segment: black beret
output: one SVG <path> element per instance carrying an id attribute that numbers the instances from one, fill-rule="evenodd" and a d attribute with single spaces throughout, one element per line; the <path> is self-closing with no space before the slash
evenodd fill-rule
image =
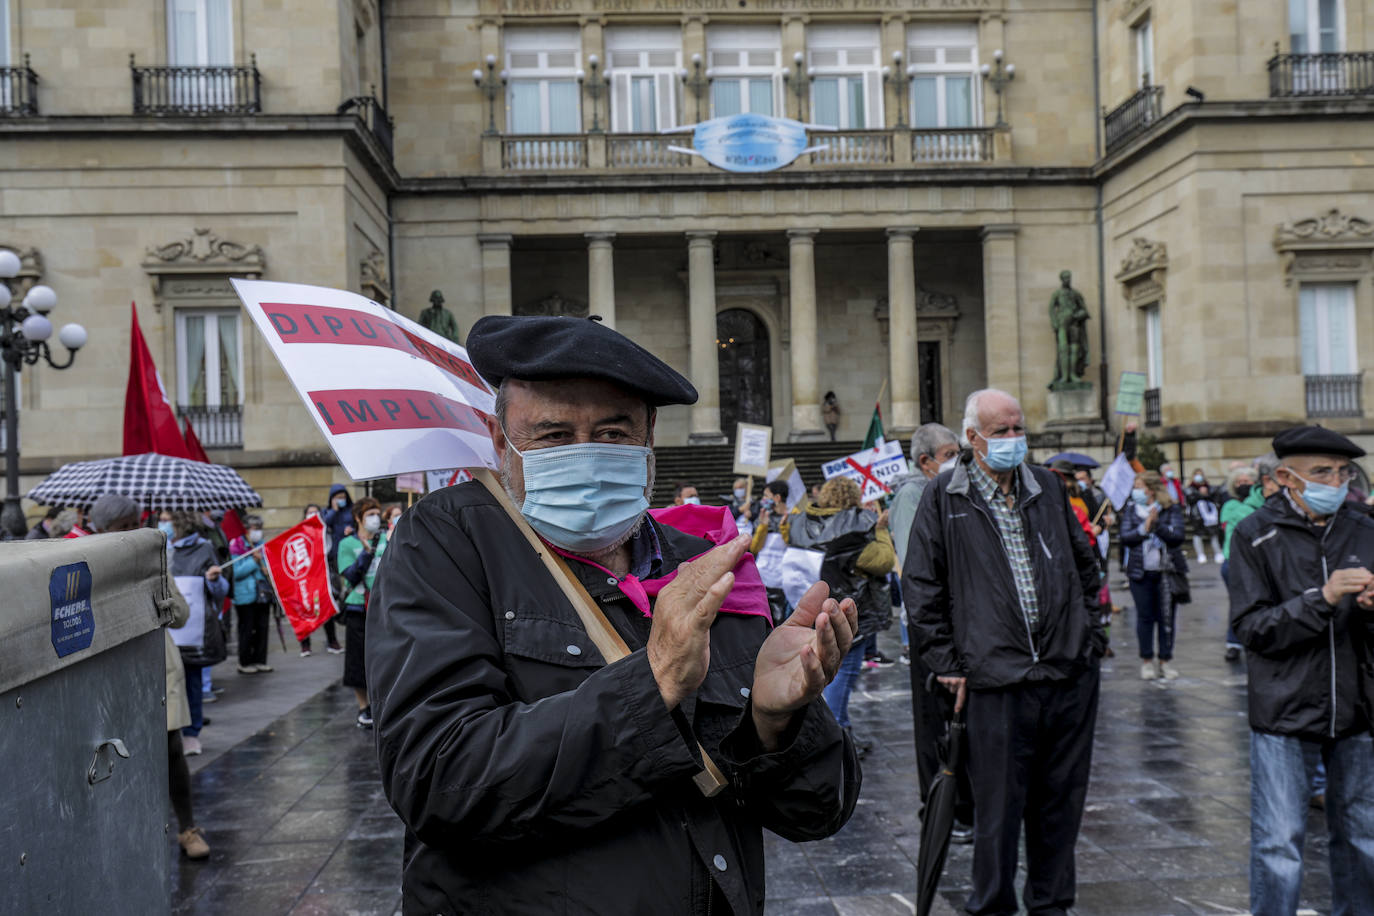
<path id="1" fill-rule="evenodd" d="M 651 406 L 695 403 L 699 395 L 687 379 L 629 338 L 593 319 L 533 316 L 485 316 L 472 326 L 466 344 L 473 366 L 486 381 L 497 387 L 507 378 L 533 381 L 578 378 L 593 378 L 609 381 L 640 397 Z"/>
<path id="2" fill-rule="evenodd" d="M 1347 457 L 1352 459 L 1364 457 L 1366 452 L 1345 436 L 1322 427 L 1313 425 L 1293 427 L 1278 434 L 1272 441 L 1272 447 L 1276 457 L 1281 459 L 1294 455 L 1327 455 Z"/>

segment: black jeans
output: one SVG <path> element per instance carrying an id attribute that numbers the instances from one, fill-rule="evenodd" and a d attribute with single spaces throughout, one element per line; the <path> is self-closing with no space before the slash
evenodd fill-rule
<path id="1" fill-rule="evenodd" d="M 1157 656 L 1162 661 L 1170 661 L 1173 657 L 1176 613 L 1177 609 L 1172 597 L 1165 588 L 1161 572 L 1146 572 L 1140 581 L 1130 581 L 1130 588 L 1135 605 L 1139 652 L 1141 660 L 1149 660 Z M 1158 636 L 1156 649 L 1156 631 Z"/>
<path id="2" fill-rule="evenodd" d="M 235 605 L 238 617 L 238 646 L 239 664 L 244 667 L 267 663 L 268 635 L 271 605 L 266 603 Z"/>
<path id="3" fill-rule="evenodd" d="M 1062 916 L 1074 902 L 1076 887 L 1074 850 L 1086 798 L 1099 689 L 1099 672 L 1093 667 L 1068 680 L 1027 682 L 1001 689 L 970 691 L 966 709 L 970 750 L 969 768 L 976 805 L 973 889 L 965 908 L 975 916 L 1010 916 L 1018 911 L 1015 889 L 1019 838 L 1024 821 L 1027 853 L 1027 878 L 1023 901 L 1030 916 Z"/>

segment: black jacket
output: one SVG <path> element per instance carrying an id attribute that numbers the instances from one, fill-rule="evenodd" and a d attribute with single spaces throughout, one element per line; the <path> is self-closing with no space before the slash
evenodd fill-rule
<path id="1" fill-rule="evenodd" d="M 821 550 L 825 554 L 819 577 L 830 587 L 830 596 L 839 600 L 854 599 L 858 612 L 858 628 L 855 634 L 856 641 L 888 628 L 892 618 L 892 600 L 887 578 L 894 568 L 895 556 L 889 532 L 876 529 L 878 517 L 875 513 L 856 507 L 845 509 L 823 509 L 809 505 L 805 512 L 793 516 L 788 528 L 788 543 L 793 546 Z"/>
<path id="2" fill-rule="evenodd" d="M 747 696 L 758 648 L 770 630 L 761 617 L 720 614 L 712 626 L 708 677 L 694 697 L 670 713 L 657 690 L 644 647 L 651 624 L 599 570 L 576 562 L 569 564 L 634 651 L 630 657 L 606 667 L 569 603 L 505 512 L 478 483 L 438 490 L 402 517 L 381 563 L 369 612 L 366 658 L 383 787 L 407 827 L 403 884 L 405 913 L 558 914 L 726 913 L 761 914 L 764 900 L 763 827 L 795 841 L 818 839 L 838 831 L 852 812 L 861 780 L 854 749 L 820 699 L 801 711 L 780 752 L 764 754 L 753 729 Z M 712 545 L 657 525 L 664 574 Z M 725 773 L 731 786 L 710 800 L 690 781 L 701 768 L 698 739 Z"/>
<path id="3" fill-rule="evenodd" d="M 1144 544 L 1150 534 L 1143 529 L 1147 514 L 1129 500 L 1120 513 L 1120 540 L 1125 549 L 1123 563 L 1124 570 L 1129 580 L 1139 582 L 1145 578 L 1144 557 Z M 1160 510 L 1152 533 L 1162 541 L 1177 571 L 1187 574 L 1189 567 L 1181 546 L 1185 539 L 1186 520 L 1182 507 L 1175 503 Z"/>
<path id="4" fill-rule="evenodd" d="M 1019 602 L 1010 564 L 993 515 L 971 480 L 967 459 L 929 484 L 914 519 L 903 564 L 902 590 L 910 624 L 911 639 L 928 667 L 938 675 L 967 676 L 970 689 L 991 689 L 1029 681 L 1065 679 L 1096 665 L 1107 640 L 1095 605 L 1100 570 L 1093 549 L 1077 521 L 1061 481 L 1051 471 L 1027 465 L 1019 467 L 1019 504 L 1034 570 L 1040 622 L 1033 635 Z"/>
<path id="5" fill-rule="evenodd" d="M 1325 527 L 1313 526 L 1295 510 L 1281 491 L 1237 525 L 1232 540 L 1229 571 L 1232 628 L 1247 651 L 1249 718 L 1252 730 L 1319 741 L 1369 731 L 1374 674 L 1374 612 L 1357 607 L 1353 596 L 1347 596 L 1334 608 L 1327 604 L 1320 590 L 1335 569 L 1359 566 L 1374 567 L 1374 521 L 1362 512 L 1343 506 Z"/>

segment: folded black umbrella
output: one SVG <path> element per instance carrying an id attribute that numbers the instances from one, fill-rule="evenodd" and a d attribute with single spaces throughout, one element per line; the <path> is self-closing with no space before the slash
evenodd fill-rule
<path id="1" fill-rule="evenodd" d="M 941 768 L 932 781 L 924 805 L 917 863 L 917 891 L 916 916 L 928 916 L 934 901 L 939 882 L 943 874 L 955 818 L 955 808 L 964 742 L 965 725 L 961 718 L 962 714 L 954 715 L 951 708 L 947 740 L 943 742 Z M 932 673 L 927 683 L 927 691 L 946 691 Z"/>

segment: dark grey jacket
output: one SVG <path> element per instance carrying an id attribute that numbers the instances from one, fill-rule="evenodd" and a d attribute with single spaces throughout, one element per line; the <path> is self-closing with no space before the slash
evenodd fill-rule
<path id="1" fill-rule="evenodd" d="M 383 788 L 407 827 L 403 884 L 405 913 L 524 914 L 762 913 L 764 895 L 763 828 L 793 840 L 819 839 L 838 831 L 853 811 L 861 778 L 855 752 L 821 699 L 801 711 L 780 752 L 764 754 L 754 731 L 748 697 L 757 650 L 770 630 L 762 617 L 720 614 L 712 626 L 709 675 L 692 699 L 669 712 L 658 690 L 643 647 L 652 623 L 623 596 L 604 571 L 571 561 L 571 567 L 634 651 L 630 656 L 607 667 L 569 603 L 504 510 L 479 483 L 467 483 L 436 491 L 403 516 L 382 561 L 369 608 L 366 659 Z M 664 574 L 712 545 L 656 523 Z M 713 799 L 704 798 L 691 781 L 701 767 L 697 740 L 723 769 L 731 785 Z"/>
<path id="2" fill-rule="evenodd" d="M 1095 666 L 1107 642 L 1095 605 L 1100 571 L 1094 552 L 1075 516 L 1060 478 L 1048 470 L 1023 464 L 1018 470 L 1021 513 L 1034 573 L 1040 621 L 1038 630 L 1032 632 L 1021 607 L 1007 554 L 991 511 L 972 483 L 966 457 L 955 469 L 942 473 L 925 490 L 914 520 L 903 565 L 902 592 L 909 619 L 911 639 L 928 667 L 938 675 L 967 676 L 970 689 L 991 689 L 1029 681 L 1066 679 Z"/>
<path id="3" fill-rule="evenodd" d="M 1281 492 L 1237 525 L 1232 538 L 1229 570 L 1232 628 L 1247 651 L 1249 722 L 1255 731 L 1319 741 L 1369 731 L 1374 685 L 1374 611 L 1358 608 L 1352 595 L 1333 607 L 1325 601 L 1320 588 L 1337 568 L 1374 567 L 1374 520 L 1359 510 L 1344 505 L 1324 528 L 1313 526 L 1293 508 Z"/>

